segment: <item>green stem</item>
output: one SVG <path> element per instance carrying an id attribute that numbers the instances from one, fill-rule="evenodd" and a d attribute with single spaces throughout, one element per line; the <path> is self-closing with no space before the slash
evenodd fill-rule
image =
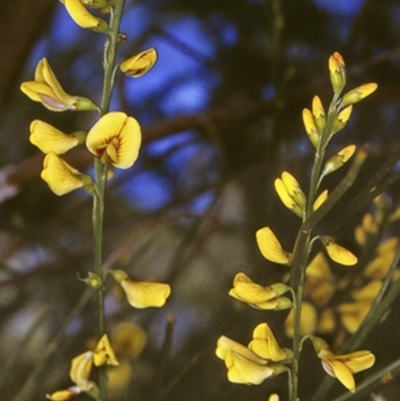
<path id="1" fill-rule="evenodd" d="M 103 89 L 101 105 L 101 115 L 105 115 L 109 110 L 110 103 L 114 85 L 114 71 L 116 51 L 118 43 L 119 28 L 123 10 L 124 0 L 116 0 L 115 8 L 111 10 L 110 25 L 110 30 L 109 35 L 105 44 L 104 57 L 104 74 Z M 94 258 L 95 272 L 99 277 L 103 277 L 103 228 L 104 206 L 104 198 L 107 168 L 107 165 L 102 163 L 99 158 L 95 158 L 94 164 L 96 185 L 97 185 L 97 195 L 93 197 L 93 213 L 92 217 L 93 223 L 94 247 Z M 97 333 L 99 339 L 105 333 L 104 292 L 104 285 L 97 290 L 97 307 L 98 311 L 97 326 Z M 99 367 L 99 381 L 100 401 L 107 401 L 107 367 Z"/>
<path id="2" fill-rule="evenodd" d="M 305 280 L 305 270 L 307 265 L 310 249 L 311 231 L 322 217 L 333 205 L 337 201 L 333 199 L 323 208 L 324 204 L 316 213 L 313 213 L 313 204 L 316 198 L 321 174 L 322 164 L 324 160 L 326 147 L 332 135 L 333 125 L 338 113 L 338 103 L 339 93 L 335 93 L 330 104 L 328 113 L 327 122 L 323 133 L 319 141 L 316 151 L 312 170 L 306 211 L 304 215 L 303 224 L 298 233 L 294 249 L 291 273 L 291 285 L 296 293 L 294 308 L 293 337 L 293 358 L 291 376 L 290 397 L 290 401 L 297 401 L 299 370 L 299 364 L 301 348 L 300 321 L 301 323 L 301 310 L 303 299 Z M 350 178 L 337 195 L 342 195 L 347 188 Z"/>

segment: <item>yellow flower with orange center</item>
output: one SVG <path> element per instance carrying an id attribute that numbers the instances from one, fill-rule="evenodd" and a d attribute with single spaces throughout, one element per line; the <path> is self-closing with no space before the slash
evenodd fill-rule
<path id="1" fill-rule="evenodd" d="M 92 127 L 87 136 L 86 141 L 87 148 L 94 154 L 99 157 L 102 163 L 110 163 L 118 168 L 124 169 L 128 169 L 134 164 L 138 157 L 140 147 L 142 138 L 140 125 L 135 118 L 127 116 L 124 112 L 110 112 L 101 117 L 97 123 Z"/>

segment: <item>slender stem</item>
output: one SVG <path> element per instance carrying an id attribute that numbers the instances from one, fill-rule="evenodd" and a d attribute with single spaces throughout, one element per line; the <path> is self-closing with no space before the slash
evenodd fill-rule
<path id="1" fill-rule="evenodd" d="M 301 348 L 300 321 L 301 323 L 301 310 L 303 299 L 305 280 L 305 270 L 307 265 L 310 249 L 311 231 L 319 220 L 319 214 L 322 218 L 325 208 L 320 211 L 320 213 L 313 214 L 313 204 L 315 200 L 319 185 L 322 166 L 324 160 L 326 147 L 332 135 L 333 125 L 338 113 L 338 103 L 339 93 L 335 93 L 329 107 L 326 126 L 318 143 L 315 155 L 311 176 L 310 185 L 306 210 L 304 215 L 303 224 L 298 233 L 295 244 L 294 251 L 291 274 L 291 285 L 296 294 L 294 306 L 293 341 L 293 358 L 291 374 L 290 397 L 290 401 L 297 401 L 299 370 L 299 364 Z M 343 189 L 342 195 L 346 189 Z M 332 202 L 329 207 L 333 206 Z"/>
<path id="2" fill-rule="evenodd" d="M 124 2 L 124 0 L 116 0 L 115 8 L 111 10 L 110 25 L 110 31 L 105 44 L 104 55 L 104 72 L 103 91 L 101 105 L 101 115 L 106 114 L 109 110 L 110 103 L 114 84 L 114 72 L 115 58 L 118 41 L 119 30 Z M 100 161 L 99 158 L 95 158 L 94 164 L 96 185 L 97 185 L 97 195 L 93 197 L 93 210 L 92 214 L 94 242 L 94 258 L 95 272 L 99 277 L 103 277 L 103 230 L 104 200 L 107 166 Z M 105 333 L 104 293 L 104 285 L 97 290 L 97 307 L 98 311 L 97 324 L 97 334 L 99 338 Z M 100 401 L 107 401 L 107 375 L 106 366 L 99 368 L 99 383 Z"/>

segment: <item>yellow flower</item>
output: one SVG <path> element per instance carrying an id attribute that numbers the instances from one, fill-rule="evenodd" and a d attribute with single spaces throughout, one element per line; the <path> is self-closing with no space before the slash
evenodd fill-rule
<path id="1" fill-rule="evenodd" d="M 147 341 L 147 337 L 145 331 L 140 327 L 128 322 L 124 322 L 115 327 L 111 335 L 112 341 L 114 345 L 114 349 L 116 353 L 124 357 L 129 358 L 133 358 L 139 355 L 145 346 Z"/>
<path id="2" fill-rule="evenodd" d="M 122 72 L 129 76 L 136 78 L 141 76 L 148 72 L 154 65 L 157 59 L 157 54 L 156 49 L 152 48 L 144 51 L 121 62 L 120 64 L 120 68 Z"/>
<path id="3" fill-rule="evenodd" d="M 262 255 L 268 260 L 276 263 L 283 264 L 291 264 L 292 255 L 288 252 L 284 251 L 281 245 L 275 235 L 269 227 L 263 227 L 256 232 L 256 238 L 258 246 Z"/>
<path id="4" fill-rule="evenodd" d="M 312 260 L 306 268 L 306 277 L 307 277 L 305 289 L 307 296 L 311 298 L 317 306 L 325 306 L 333 296 L 336 288 L 333 277 L 330 270 L 329 265 L 323 253 L 319 252 Z"/>
<path id="5" fill-rule="evenodd" d="M 60 390 L 45 396 L 52 401 L 61 401 L 68 400 L 81 393 L 81 392 L 85 392 L 93 398 L 98 399 L 99 391 L 97 385 L 93 382 L 89 380 L 93 363 L 93 352 L 87 351 L 72 359 L 69 375 L 71 379 L 76 385 L 65 390 Z"/>
<path id="6" fill-rule="evenodd" d="M 107 364 L 107 365 L 118 366 L 119 363 L 116 357 L 113 349 L 109 341 L 107 334 L 104 334 L 99 340 L 93 353 L 93 361 L 96 366 L 101 366 Z"/>
<path id="7" fill-rule="evenodd" d="M 302 112 L 303 121 L 305 128 L 307 134 L 311 142 L 314 146 L 316 148 L 317 148 L 320 136 L 318 130 L 314 117 L 312 113 L 309 109 L 305 108 Z"/>
<path id="8" fill-rule="evenodd" d="M 317 313 L 315 307 L 311 303 L 307 302 L 303 302 L 301 306 L 300 332 L 301 336 L 304 336 L 312 334 L 315 332 L 317 324 Z M 284 324 L 285 326 L 285 334 L 289 337 L 293 337 L 294 332 L 293 328 L 294 320 L 294 313 L 293 308 L 288 315 L 286 320 Z"/>
<path id="9" fill-rule="evenodd" d="M 354 104 L 362 100 L 371 94 L 377 89 L 378 85 L 375 83 L 368 83 L 360 86 L 348 92 L 344 95 L 339 108 L 343 108 L 349 105 Z"/>
<path id="10" fill-rule="evenodd" d="M 332 260 L 338 263 L 343 265 L 350 266 L 355 265 L 358 261 L 357 257 L 347 249 L 339 245 L 331 239 L 328 239 L 324 245 L 329 256 Z"/>
<path id="11" fill-rule="evenodd" d="M 97 106 L 89 99 L 82 97 L 72 96 L 68 94 L 63 90 L 46 58 L 44 58 L 39 61 L 35 71 L 35 81 L 29 81 L 21 84 L 21 91 L 33 101 L 42 103 L 44 107 L 50 110 L 59 112 L 69 110 L 96 110 Z"/>
<path id="12" fill-rule="evenodd" d="M 41 120 L 34 120 L 30 126 L 30 135 L 29 139 L 31 143 L 39 148 L 44 153 L 54 152 L 55 154 L 60 155 L 65 153 L 74 147 L 84 142 L 86 135 L 85 133 L 81 131 L 68 135 L 60 131 L 51 125 Z"/>
<path id="13" fill-rule="evenodd" d="M 262 383 L 266 379 L 274 375 L 281 373 L 285 368 L 280 365 L 269 366 L 267 361 L 259 357 L 253 352 L 241 344 L 224 336 L 222 336 L 218 339 L 216 353 L 217 357 L 223 360 L 228 370 L 227 374 L 229 382 L 250 385 L 257 385 Z"/>
<path id="14" fill-rule="evenodd" d="M 338 306 L 337 309 L 339 313 L 341 323 L 348 332 L 352 334 L 356 332 L 364 320 L 368 313 L 371 307 L 371 302 L 367 302 L 363 301 L 363 302 L 344 303 Z"/>
<path id="15" fill-rule="evenodd" d="M 129 304 L 135 308 L 162 307 L 165 303 L 171 292 L 171 288 L 168 284 L 155 282 L 142 282 L 134 281 L 124 272 L 120 270 L 110 270 L 110 271 L 114 278 L 122 287 L 127 297 Z"/>
<path id="16" fill-rule="evenodd" d="M 60 390 L 55 392 L 51 394 L 46 394 L 46 398 L 53 401 L 64 401 L 69 400 L 73 398 L 82 392 L 82 391 L 78 386 L 74 386 L 64 390 Z"/>
<path id="17" fill-rule="evenodd" d="M 280 400 L 278 395 L 276 394 L 271 394 L 268 399 L 268 401 L 278 401 Z"/>
<path id="18" fill-rule="evenodd" d="M 139 123 L 132 117 L 128 117 L 124 112 L 110 112 L 102 117 L 91 129 L 88 134 L 86 140 L 86 144 L 89 151 L 98 156 L 103 163 L 112 163 L 116 168 L 126 169 L 131 167 L 137 160 L 141 143 L 141 131 Z"/>
<path id="19" fill-rule="evenodd" d="M 280 311 L 284 305 L 287 309 L 291 307 L 291 302 L 289 299 L 279 296 L 290 290 L 289 287 L 281 283 L 272 284 L 271 286 L 263 287 L 253 282 L 248 276 L 243 273 L 239 273 L 234 277 L 233 288 L 229 291 L 229 295 L 239 300 L 248 304 L 256 309 L 271 310 L 279 308 Z M 286 299 L 286 305 L 284 304 Z"/>
<path id="20" fill-rule="evenodd" d="M 109 399 L 123 399 L 124 395 L 129 387 L 129 385 L 132 381 L 132 377 L 134 376 L 134 373 L 130 363 L 127 361 L 123 361 L 119 366 L 108 371 L 107 372 L 108 384 L 107 388 L 109 395 Z"/>
<path id="21" fill-rule="evenodd" d="M 295 178 L 288 172 L 284 171 L 282 174 L 281 178 L 277 178 L 274 183 L 275 189 L 278 195 L 285 206 L 291 210 L 297 215 L 301 218 L 303 216 L 306 204 L 306 198 L 299 184 Z"/>
<path id="22" fill-rule="evenodd" d="M 343 59 L 341 55 L 337 52 L 330 56 L 328 66 L 329 64 L 330 78 L 334 93 L 340 93 L 344 87 L 346 83 L 346 75 L 345 64 Z"/>
<path id="23" fill-rule="evenodd" d="M 332 309 L 328 308 L 321 312 L 321 315 L 318 322 L 318 326 L 317 331 L 320 333 L 330 333 L 334 330 L 336 326 L 336 322 L 335 315 Z"/>
<path id="24" fill-rule="evenodd" d="M 257 325 L 253 332 L 253 340 L 249 344 L 248 348 L 252 351 L 258 356 L 264 359 L 270 360 L 275 362 L 279 362 L 288 359 L 292 357 L 292 352 L 288 349 L 280 348 L 270 328 L 267 323 L 264 323 Z"/>
<path id="25" fill-rule="evenodd" d="M 93 363 L 93 352 L 89 351 L 81 354 L 76 357 L 72 360 L 69 374 L 72 381 L 83 391 L 89 391 L 93 387 L 94 383 L 89 380 L 90 375 Z"/>
<path id="26" fill-rule="evenodd" d="M 108 32 L 109 30 L 108 24 L 102 19 L 97 17 L 89 12 L 80 0 L 61 0 L 65 5 L 67 11 L 73 20 L 76 24 L 83 28 L 92 30 L 96 32 Z"/>
<path id="27" fill-rule="evenodd" d="M 40 177 L 48 184 L 50 188 L 55 194 L 60 196 L 79 188 L 83 188 L 89 191 L 93 184 L 92 179 L 88 176 L 79 172 L 62 159 L 52 152 L 49 152 L 44 159 L 43 170 Z"/>
<path id="28" fill-rule="evenodd" d="M 328 349 L 321 349 L 318 353 L 318 357 L 321 359 L 324 370 L 331 376 L 338 379 L 350 392 L 354 393 L 356 388 L 353 374 L 368 369 L 374 365 L 375 361 L 375 356 L 369 351 L 358 351 L 344 355 L 336 355 Z"/>

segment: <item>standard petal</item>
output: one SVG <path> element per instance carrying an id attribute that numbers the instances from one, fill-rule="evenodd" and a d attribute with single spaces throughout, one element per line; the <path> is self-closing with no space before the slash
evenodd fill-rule
<path id="1" fill-rule="evenodd" d="M 148 282 L 137 282 L 130 279 L 124 279 L 120 283 L 126 294 L 128 301 L 130 305 L 136 308 L 158 307 L 162 307 L 165 303 L 171 292 L 171 289 L 169 285 L 164 283 Z"/>
<path id="2" fill-rule="evenodd" d="M 46 156 L 44 160 L 44 167 L 40 177 L 48 184 L 50 188 L 55 194 L 60 196 L 82 187 L 84 186 L 84 181 L 81 173 L 63 160 L 54 153 L 50 151 Z"/>
<path id="3" fill-rule="evenodd" d="M 78 138 L 72 135 L 68 135 L 62 132 L 51 125 L 43 121 L 39 120 L 34 120 L 30 126 L 30 130 L 31 134 L 29 138 L 30 142 L 34 145 L 38 147 L 42 152 L 46 154 L 50 152 L 53 152 L 58 155 L 62 154 L 66 152 L 79 144 Z"/>
<path id="4" fill-rule="evenodd" d="M 268 227 L 263 227 L 256 232 L 256 237 L 257 243 L 261 253 L 266 259 L 276 263 L 283 264 L 290 264 L 291 258 L 290 254 L 284 251 L 281 245 L 272 230 Z"/>

